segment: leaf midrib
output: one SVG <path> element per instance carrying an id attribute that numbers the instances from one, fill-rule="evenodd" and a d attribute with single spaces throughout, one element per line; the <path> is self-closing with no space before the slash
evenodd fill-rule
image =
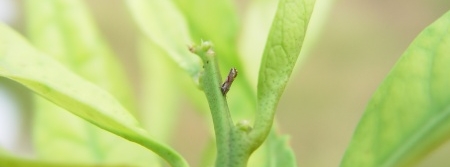
<path id="1" fill-rule="evenodd" d="M 403 157 L 405 155 L 409 154 L 410 150 L 411 152 L 415 146 L 420 145 L 421 141 L 424 141 L 427 136 L 431 136 L 440 126 L 446 123 L 445 119 L 446 120 L 450 120 L 450 105 L 447 105 L 444 110 L 438 114 L 434 114 L 425 124 L 422 124 L 421 128 L 418 128 L 416 132 L 406 138 L 399 147 L 389 156 L 388 157 L 381 166 L 395 166 L 401 161 L 397 161 Z"/>

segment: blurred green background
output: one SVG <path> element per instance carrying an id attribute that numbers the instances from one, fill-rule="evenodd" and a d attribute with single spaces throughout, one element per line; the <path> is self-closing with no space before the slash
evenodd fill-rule
<path id="1" fill-rule="evenodd" d="M 279 104 L 278 121 L 280 125 L 281 133 L 291 135 L 291 144 L 296 154 L 299 166 L 312 167 L 338 166 L 356 125 L 371 95 L 409 44 L 424 28 L 450 9 L 450 0 L 398 0 L 394 1 L 384 0 L 375 1 L 347 0 L 325 0 L 324 7 L 328 9 L 320 29 L 305 59 L 295 72 Z M 96 0 L 87 2 L 103 35 L 123 62 L 130 77 L 135 83 L 139 81 L 136 56 L 136 29 L 122 1 Z M 203 117 L 194 111 L 194 107 L 186 99 L 180 104 L 182 109 L 180 121 L 177 125 L 177 130 L 174 134 L 173 145 L 194 167 L 198 163 L 203 147 L 208 141 L 208 129 Z M 450 142 L 436 150 L 419 164 L 419 166 L 450 166 L 450 161 L 447 157 L 450 152 Z M 23 18 L 21 1 L 13 1 L 17 6 L 17 18 L 9 23 L 23 33 Z M 248 7 L 248 2 L 244 0 L 236 0 L 240 14 L 243 15 Z M 30 148 L 26 139 L 15 148 L 26 150 Z M 21 138 L 28 138 L 27 131 L 24 127 Z M 255 62 L 244 62 L 244 64 L 250 64 Z M 268 34 L 260 34 L 265 38 Z M 244 21 L 243 16 L 240 21 Z M 312 20 L 316 19 L 313 15 Z"/>

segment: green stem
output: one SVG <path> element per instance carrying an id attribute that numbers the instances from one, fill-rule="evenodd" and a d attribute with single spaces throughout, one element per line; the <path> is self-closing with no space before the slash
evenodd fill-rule
<path id="1" fill-rule="evenodd" d="M 220 89 L 221 83 L 221 77 L 216 57 L 210 42 L 204 42 L 199 46 L 194 46 L 189 49 L 196 54 L 202 58 L 204 71 L 200 78 L 200 85 L 206 95 L 209 105 L 214 125 L 217 149 L 217 153 L 216 166 L 221 167 L 221 166 L 225 167 L 232 166 L 237 167 L 242 166 L 246 166 L 247 161 L 249 156 L 247 144 L 244 142 L 241 130 L 235 127 L 231 118 L 226 99 L 223 95 Z"/>

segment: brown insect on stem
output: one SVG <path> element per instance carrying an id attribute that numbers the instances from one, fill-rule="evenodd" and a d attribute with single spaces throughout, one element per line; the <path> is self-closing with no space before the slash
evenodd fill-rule
<path id="1" fill-rule="evenodd" d="M 221 91 L 224 97 L 225 95 L 226 97 L 226 95 L 230 88 L 234 80 L 237 76 L 238 72 L 236 69 L 237 68 L 231 68 L 231 69 L 226 79 L 222 85 L 221 86 Z"/>

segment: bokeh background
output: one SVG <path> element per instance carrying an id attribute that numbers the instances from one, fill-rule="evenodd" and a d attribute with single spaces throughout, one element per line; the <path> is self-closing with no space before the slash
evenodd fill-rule
<path id="1" fill-rule="evenodd" d="M 376 1 L 362 0 L 323 0 L 324 13 L 320 19 L 321 25 L 313 40 L 306 57 L 294 73 L 280 102 L 277 117 L 282 133 L 291 135 L 290 143 L 295 152 L 299 166 L 312 167 L 338 166 L 358 122 L 370 97 L 395 63 L 418 33 L 444 13 L 450 9 L 450 0 L 380 0 Z M 123 1 L 99 0 L 87 2 L 103 36 L 108 40 L 113 49 L 122 61 L 130 77 L 136 84 L 139 80 L 139 72 L 136 66 L 137 61 L 135 56 L 136 30 L 122 2 Z M 15 85 L 1 78 L 0 85 L 0 145 L 13 152 L 24 155 L 31 155 L 31 147 L 29 137 L 29 117 L 33 113 L 25 112 L 18 112 L 15 110 L 27 110 L 27 106 L 14 105 L 14 98 L 23 98 L 27 96 L 11 94 L 7 88 Z M 186 98 L 180 105 L 182 109 L 177 127 L 184 127 L 175 132 L 172 144 L 194 167 L 198 162 L 204 144 L 208 142 L 208 131 L 203 116 L 199 115 Z M 22 2 L 18 0 L 0 0 L 0 19 L 20 31 L 24 33 L 22 7 Z M 450 166 L 450 143 L 446 143 L 433 152 L 417 166 Z M 235 0 L 240 14 L 244 14 L 249 1 L 241 0 Z M 28 94 L 27 90 L 21 93 Z"/>

